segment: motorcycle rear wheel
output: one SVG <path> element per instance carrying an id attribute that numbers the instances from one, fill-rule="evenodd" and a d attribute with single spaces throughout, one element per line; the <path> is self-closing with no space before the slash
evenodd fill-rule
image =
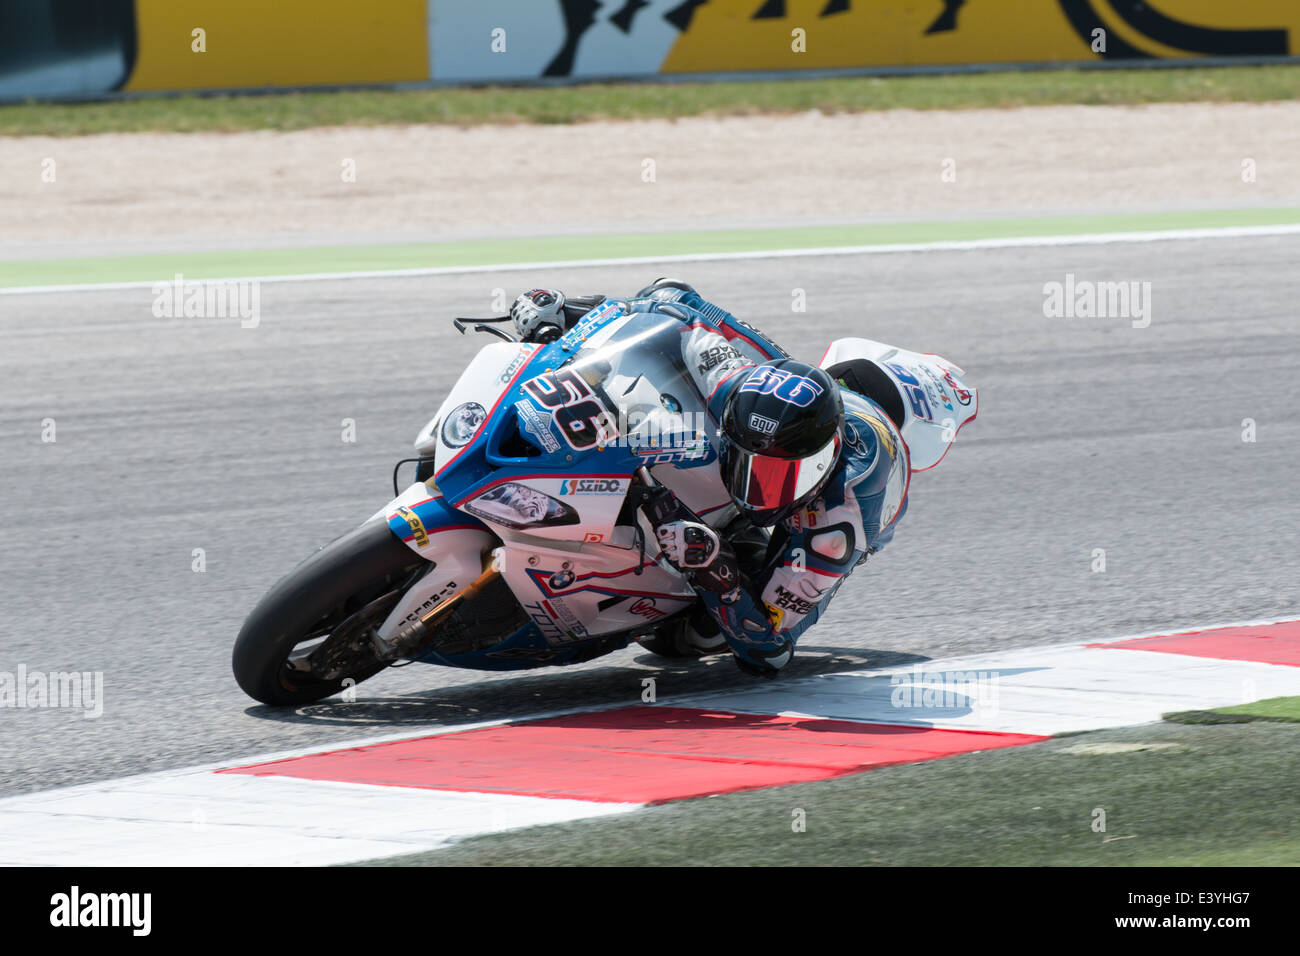
<path id="1" fill-rule="evenodd" d="M 321 700 L 372 676 L 389 665 L 375 656 L 369 642 L 370 629 L 380 624 L 408 586 L 428 564 L 394 536 L 385 522 L 377 520 L 365 524 L 322 548 L 273 586 L 250 613 L 238 635 L 232 654 L 232 669 L 238 685 L 251 697 L 270 706 L 294 706 Z M 312 672 L 306 658 L 315 652 L 318 672 L 322 653 L 328 655 L 330 665 L 327 679 Z"/>

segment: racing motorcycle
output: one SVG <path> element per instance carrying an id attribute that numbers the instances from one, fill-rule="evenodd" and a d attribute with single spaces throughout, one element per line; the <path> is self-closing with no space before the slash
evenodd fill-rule
<path id="1" fill-rule="evenodd" d="M 517 341 L 494 325 L 509 317 L 453 320 L 463 334 L 467 323 L 502 340 L 482 347 L 415 442 L 416 458 L 403 459 L 394 470 L 394 498 L 360 526 L 325 546 L 274 585 L 249 614 L 233 647 L 233 672 L 242 690 L 272 706 L 300 705 L 331 696 L 389 667 L 413 662 L 495 671 L 580 663 L 637 643 L 662 656 L 681 656 L 683 624 L 698 607 L 689 579 L 660 556 L 653 528 L 675 518 L 704 521 L 730 538 L 763 549 L 766 537 L 741 519 L 718 474 L 715 430 L 682 357 L 680 322 L 667 314 L 630 312 L 627 302 L 606 298 L 565 333 L 546 328 L 536 341 Z M 901 429 L 914 472 L 937 465 L 963 423 L 976 418 L 977 394 L 963 382 L 961 369 L 937 356 L 914 353 L 858 337 L 834 341 L 820 364 L 847 387 L 876 401 Z M 415 463 L 414 482 L 400 490 L 399 470 Z"/>

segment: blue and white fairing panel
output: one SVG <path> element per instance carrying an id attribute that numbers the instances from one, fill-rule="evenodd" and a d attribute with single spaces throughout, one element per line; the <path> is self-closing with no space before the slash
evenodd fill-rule
<path id="1" fill-rule="evenodd" d="M 855 359 L 868 360 L 885 372 L 902 397 L 905 419 L 900 431 L 908 449 L 912 471 L 925 471 L 937 465 L 947 452 L 961 427 L 976 417 L 978 408 L 977 390 L 967 385 L 961 368 L 937 355 L 913 352 L 864 338 L 844 338 L 833 341 L 819 365 L 824 368 Z"/>
<path id="2" fill-rule="evenodd" d="M 494 549 L 493 562 L 532 621 L 524 633 L 511 636 L 504 646 L 484 651 L 480 663 L 442 660 L 462 666 L 516 667 L 583 659 L 586 643 L 635 632 L 693 606 L 697 595 L 683 575 L 654 559 L 659 548 L 643 517 L 624 512 L 634 473 L 643 464 L 707 520 L 718 520 L 729 500 L 718 475 L 709 417 L 682 358 L 682 325 L 675 317 L 627 311 L 626 304 L 607 300 L 556 342 L 546 346 L 494 343 L 484 348 L 463 373 L 432 424 L 421 434 L 421 454 L 434 454 L 434 486 L 442 504 L 494 533 L 503 545 Z M 391 517 L 394 528 L 406 528 L 410 516 L 396 510 Z M 425 501 L 408 507 L 419 520 L 433 504 Z"/>
<path id="3" fill-rule="evenodd" d="M 681 324 L 673 317 L 644 313 L 628 314 L 625 303 L 607 299 L 556 342 L 546 346 L 492 344 L 483 349 L 466 370 L 443 405 L 434 434 L 421 437 L 436 440 L 435 479 L 439 490 L 458 508 L 493 526 L 548 538 L 584 541 L 609 540 L 635 470 L 645 464 L 694 511 L 705 516 L 723 509 L 730 502 L 717 472 L 712 422 L 681 358 Z"/>

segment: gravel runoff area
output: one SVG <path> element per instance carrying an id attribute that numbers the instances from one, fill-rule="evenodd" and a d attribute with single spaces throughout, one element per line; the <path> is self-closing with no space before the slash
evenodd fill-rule
<path id="1" fill-rule="evenodd" d="M 0 254 L 19 257 L 65 254 L 59 244 L 90 242 L 116 254 L 162 240 L 246 242 L 288 236 L 303 242 L 555 233 L 572 230 L 616 232 L 687 226 L 830 222 L 1169 207 L 1236 207 L 1300 203 L 1300 102 L 1249 104 L 1181 104 L 919 111 L 596 122 L 569 125 L 405 126 L 276 132 L 151 134 L 0 138 Z"/>

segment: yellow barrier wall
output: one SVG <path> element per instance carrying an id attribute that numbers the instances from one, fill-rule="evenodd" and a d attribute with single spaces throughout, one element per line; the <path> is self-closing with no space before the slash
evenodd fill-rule
<path id="1" fill-rule="evenodd" d="M 1116 60 L 1120 59 L 1295 55 L 1300 44 L 1300 0 L 1150 0 L 894 0 L 710 0 L 698 6 L 688 29 L 681 33 L 660 68 L 666 73 Z M 1106 53 L 1092 51 L 1093 29 L 1105 30 Z M 794 29 L 805 30 L 806 53 L 792 49 Z"/>
<path id="2" fill-rule="evenodd" d="M 133 0 L 115 0 L 112 9 L 101 0 L 30 0 L 38 14 L 0 22 L 11 43 L 0 46 L 0 98 L 130 91 L 295 87 L 412 82 L 482 82 L 655 76 L 659 74 L 932 67 L 971 65 L 1108 62 L 1126 64 L 1165 58 L 1300 56 L 1300 0 L 369 0 Z M 79 18 L 104 24 L 96 49 L 118 56 L 99 55 L 96 73 L 84 54 L 63 49 L 59 36 Z M 195 51 L 194 29 L 203 28 L 205 50 Z"/>
<path id="3" fill-rule="evenodd" d="M 378 83 L 428 80 L 429 74 L 425 0 L 208 0 L 137 0 L 138 50 L 135 69 L 124 88 L 130 91 Z M 202 27 L 206 32 L 206 52 L 193 52 L 192 30 Z"/>

